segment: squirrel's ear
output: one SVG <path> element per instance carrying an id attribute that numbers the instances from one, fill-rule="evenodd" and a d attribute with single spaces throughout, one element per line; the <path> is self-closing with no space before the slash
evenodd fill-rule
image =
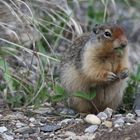
<path id="1" fill-rule="evenodd" d="M 96 34 L 100 33 L 99 32 L 99 24 L 96 24 L 94 28 L 93 27 L 93 32 Z"/>

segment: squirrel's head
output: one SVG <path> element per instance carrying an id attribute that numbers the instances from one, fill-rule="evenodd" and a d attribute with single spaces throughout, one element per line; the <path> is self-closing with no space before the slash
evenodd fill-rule
<path id="1" fill-rule="evenodd" d="M 117 48 L 121 49 L 125 48 L 127 45 L 128 41 L 124 31 L 123 27 L 119 26 L 121 25 L 113 24 L 108 24 L 104 25 L 96 25 L 94 29 L 93 30 L 93 31 L 97 37 L 99 41 L 103 42 L 104 44 L 104 46 L 109 46 L 113 48 L 114 49 L 119 49 Z"/>

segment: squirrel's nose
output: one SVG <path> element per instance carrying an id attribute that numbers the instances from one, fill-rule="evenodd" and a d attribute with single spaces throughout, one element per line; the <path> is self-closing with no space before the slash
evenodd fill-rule
<path id="1" fill-rule="evenodd" d="M 125 48 L 127 45 L 127 41 L 122 41 L 120 44 L 121 49 L 122 48 Z"/>

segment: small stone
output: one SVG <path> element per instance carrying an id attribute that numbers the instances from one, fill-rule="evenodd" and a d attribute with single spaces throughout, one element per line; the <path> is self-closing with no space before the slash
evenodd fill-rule
<path id="1" fill-rule="evenodd" d="M 75 119 L 76 123 L 83 123 L 84 122 L 83 119 L 77 118 Z"/>
<path id="2" fill-rule="evenodd" d="M 56 134 L 52 133 L 48 135 L 51 137 L 54 137 L 55 135 Z"/>
<path id="3" fill-rule="evenodd" d="M 85 129 L 85 133 L 93 133 L 98 129 L 98 125 L 93 125 L 89 126 L 89 127 Z"/>
<path id="4" fill-rule="evenodd" d="M 121 118 L 122 116 L 122 114 L 116 114 L 112 117 L 117 118 Z"/>
<path id="5" fill-rule="evenodd" d="M 23 135 L 19 133 L 16 133 L 14 137 L 16 140 L 22 139 L 22 137 Z"/>
<path id="6" fill-rule="evenodd" d="M 22 127 L 20 128 L 15 130 L 16 133 L 25 133 L 23 134 L 30 132 L 31 132 L 32 129 L 28 126 L 24 126 L 26 127 Z"/>
<path id="7" fill-rule="evenodd" d="M 129 112 L 126 116 L 127 118 L 134 119 L 135 117 L 135 115 L 130 113 Z"/>
<path id="8" fill-rule="evenodd" d="M 139 91 L 136 95 L 135 100 L 133 104 L 133 109 L 137 116 L 140 116 L 140 95 Z"/>
<path id="9" fill-rule="evenodd" d="M 78 136 L 70 137 L 64 140 L 91 140 L 95 139 L 95 135 L 93 134 L 90 135 L 90 133 L 86 133 L 89 135 L 84 135 Z"/>
<path id="10" fill-rule="evenodd" d="M 29 123 L 30 128 L 31 127 L 32 127 L 36 126 L 32 123 Z"/>
<path id="11" fill-rule="evenodd" d="M 137 120 L 135 121 L 140 122 L 140 117 L 137 117 Z"/>
<path id="12" fill-rule="evenodd" d="M 112 127 L 111 129 L 109 129 L 108 133 L 109 131 L 109 133 L 113 131 Z"/>
<path id="13" fill-rule="evenodd" d="M 99 118 L 103 121 L 107 119 L 108 117 L 106 113 L 102 112 L 101 112 L 96 116 Z"/>
<path id="14" fill-rule="evenodd" d="M 17 128 L 21 128 L 22 127 L 27 125 L 20 122 L 17 122 L 16 125 Z"/>
<path id="15" fill-rule="evenodd" d="M 62 111 L 61 109 L 60 114 L 67 115 L 75 115 L 75 111 L 69 108 L 62 108 Z"/>
<path id="16" fill-rule="evenodd" d="M 51 103 L 46 102 L 45 101 L 44 106 L 49 107 L 53 106 L 52 105 Z"/>
<path id="17" fill-rule="evenodd" d="M 106 113 L 109 118 L 112 116 L 113 110 L 111 108 L 107 108 L 102 112 Z"/>
<path id="18" fill-rule="evenodd" d="M 70 131 L 66 131 L 65 134 L 66 137 L 68 137 L 72 136 L 73 137 L 77 135 L 75 133 Z"/>
<path id="19" fill-rule="evenodd" d="M 88 114 L 85 118 L 84 120 L 88 123 L 92 124 L 97 125 L 101 124 L 101 121 L 96 115 L 92 114 Z"/>
<path id="20" fill-rule="evenodd" d="M 24 139 L 27 139 L 29 136 L 29 134 L 27 133 L 23 135 Z"/>
<path id="21" fill-rule="evenodd" d="M 52 132 L 60 129 L 61 127 L 59 125 L 49 124 L 47 125 L 46 125 L 40 128 L 41 131 L 46 132 Z"/>
<path id="22" fill-rule="evenodd" d="M 9 135 L 8 135 L 4 133 L 5 134 L 2 134 L 3 139 L 6 140 L 14 140 L 13 136 Z"/>
<path id="23" fill-rule="evenodd" d="M 120 126 L 123 126 L 124 125 L 124 121 L 123 118 L 118 118 L 118 119 L 114 121 L 115 126 L 116 124 Z"/>
<path id="24" fill-rule="evenodd" d="M 130 113 L 128 113 L 125 118 L 125 121 L 128 123 L 135 123 L 136 122 L 135 117 L 135 115 Z"/>
<path id="25" fill-rule="evenodd" d="M 129 125 L 133 125 L 130 123 L 126 123 L 126 125 L 131 126 Z"/>
<path id="26" fill-rule="evenodd" d="M 65 119 L 63 120 L 57 124 L 60 125 L 60 126 L 64 124 L 67 124 L 73 120 L 71 119 Z"/>
<path id="27" fill-rule="evenodd" d="M 140 117 L 140 110 L 135 110 L 136 115 L 139 117 Z"/>
<path id="28" fill-rule="evenodd" d="M 128 137 L 124 138 L 124 140 L 130 140 L 131 138 L 132 137 Z"/>
<path id="29" fill-rule="evenodd" d="M 4 117 L 2 116 L 4 115 L 0 114 L 0 119 Z"/>
<path id="30" fill-rule="evenodd" d="M 85 136 L 87 136 L 87 140 L 92 140 L 96 138 L 96 135 L 97 133 L 92 134 L 94 133 L 85 133 Z"/>
<path id="31" fill-rule="evenodd" d="M 2 133 L 8 130 L 5 126 L 1 126 L 3 127 L 0 127 L 0 133 Z"/>
<path id="32" fill-rule="evenodd" d="M 112 122 L 110 121 L 104 121 L 103 124 L 104 125 L 109 128 L 113 127 L 112 126 Z"/>
<path id="33" fill-rule="evenodd" d="M 42 114 L 40 115 L 47 114 L 52 114 L 53 108 L 49 107 L 50 108 L 40 108 L 32 111 L 33 113 Z"/>
<path id="34" fill-rule="evenodd" d="M 35 119 L 35 118 L 32 117 L 28 120 L 31 122 L 37 121 Z"/>
<path id="35" fill-rule="evenodd" d="M 21 119 L 25 119 L 25 116 L 21 113 L 19 112 L 15 114 L 10 115 L 12 114 L 5 116 L 5 120 L 14 120 Z"/>
<path id="36" fill-rule="evenodd" d="M 114 127 L 117 128 L 121 126 L 119 124 L 115 124 Z"/>

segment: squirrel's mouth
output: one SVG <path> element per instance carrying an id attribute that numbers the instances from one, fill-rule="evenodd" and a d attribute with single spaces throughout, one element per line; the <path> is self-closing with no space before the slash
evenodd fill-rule
<path id="1" fill-rule="evenodd" d="M 116 50 L 122 50 L 127 47 L 125 46 L 126 47 L 120 46 L 113 48 Z"/>
<path id="2" fill-rule="evenodd" d="M 117 49 L 122 49 L 126 48 L 127 44 L 127 41 L 123 41 L 119 42 L 120 41 L 115 41 L 113 45 L 114 45 L 114 49 L 116 50 Z"/>
<path id="3" fill-rule="evenodd" d="M 124 50 L 122 49 L 126 48 L 127 44 L 121 43 L 119 45 L 115 45 L 114 49 L 116 50 L 120 49 L 118 50 Z"/>
<path id="4" fill-rule="evenodd" d="M 118 48 L 114 48 L 115 52 L 120 55 L 123 55 L 124 51 L 124 48 L 126 47 L 116 47 Z"/>

